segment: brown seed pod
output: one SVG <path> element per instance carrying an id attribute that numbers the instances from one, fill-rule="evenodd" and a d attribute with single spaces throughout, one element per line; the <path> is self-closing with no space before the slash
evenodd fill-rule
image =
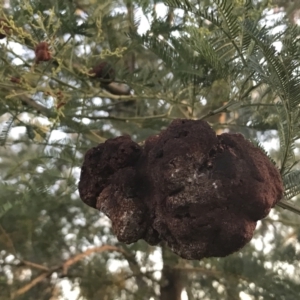
<path id="1" fill-rule="evenodd" d="M 103 88 L 109 92 L 114 95 L 118 95 L 122 96 L 123 95 L 127 95 L 127 96 L 131 94 L 131 89 L 127 84 L 123 83 L 112 82 L 108 84 L 106 83 L 102 83 L 101 86 Z"/>
<path id="2" fill-rule="evenodd" d="M 112 67 L 108 62 L 102 62 L 95 66 L 94 66 L 92 70 L 90 70 L 89 75 L 90 73 L 91 77 L 100 79 L 100 81 L 104 83 L 108 83 L 112 82 L 115 78 L 115 71 Z"/>
<path id="3" fill-rule="evenodd" d="M 0 39 L 4 39 L 9 33 L 10 28 L 9 25 L 5 19 L 1 18 L 0 19 L 0 28 L 1 30 L 0 35 Z M 6 33 L 2 33 L 3 30 Z"/>
<path id="4" fill-rule="evenodd" d="M 11 77 L 10 80 L 11 82 L 19 84 L 21 83 L 21 78 L 19 77 Z"/>
<path id="5" fill-rule="evenodd" d="M 47 42 L 41 42 L 35 47 L 35 51 L 36 59 L 35 58 L 36 63 L 39 63 L 41 61 L 48 61 L 52 58 L 51 54 L 49 50 L 49 46 Z"/>
<path id="6" fill-rule="evenodd" d="M 270 210 L 283 196 L 283 186 L 280 173 L 264 153 L 253 145 L 240 134 L 224 133 L 218 136 L 206 122 L 198 120 L 184 120 L 178 119 L 173 121 L 167 129 L 156 136 L 150 136 L 142 147 L 126 136 L 110 139 L 87 152 L 83 163 L 79 185 L 80 197 L 86 204 L 102 211 L 111 219 L 114 232 L 121 242 L 131 243 L 143 238 L 152 246 L 164 240 L 172 251 L 186 259 L 201 259 L 205 257 L 223 257 L 241 249 L 252 239 L 257 221 L 267 216 Z"/>

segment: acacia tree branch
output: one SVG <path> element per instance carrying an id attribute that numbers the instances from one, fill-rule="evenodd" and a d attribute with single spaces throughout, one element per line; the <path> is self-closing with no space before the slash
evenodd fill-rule
<path id="1" fill-rule="evenodd" d="M 91 248 L 87 250 L 72 257 L 60 265 L 56 267 L 49 269 L 45 267 L 44 269 L 45 271 L 35 278 L 30 282 L 21 288 L 16 291 L 11 295 L 13 299 L 25 293 L 35 286 L 40 282 L 46 278 L 51 276 L 55 272 L 62 271 L 62 275 L 65 276 L 67 275 L 68 269 L 70 266 L 78 262 L 84 258 L 94 253 L 100 253 L 106 251 L 113 251 L 121 253 L 127 258 L 131 256 L 127 252 L 120 248 L 113 246 L 107 245 Z M 34 263 L 26 261 L 22 261 L 27 265 L 36 268 L 43 269 L 38 265 Z"/>
<path id="2" fill-rule="evenodd" d="M 16 94 L 15 96 L 13 95 L 10 97 L 15 97 L 20 99 L 23 103 L 25 103 L 32 108 L 36 110 L 44 116 L 48 118 L 55 118 L 57 115 L 57 113 L 37 102 L 26 95 L 24 94 Z M 82 124 L 77 122 L 70 119 L 67 119 L 66 117 L 62 115 L 61 118 L 61 122 L 76 131 L 80 127 L 86 127 Z M 90 130 L 85 130 L 85 131 L 84 135 L 89 139 L 97 143 L 100 143 L 105 141 L 105 139 L 94 132 Z"/>
<path id="3" fill-rule="evenodd" d="M 91 120 L 110 120 L 127 121 L 139 121 L 157 119 L 170 118 L 167 113 L 165 114 L 155 115 L 151 116 L 135 117 L 128 117 L 128 118 L 112 116 L 94 116 L 82 115 L 79 117 L 83 118 L 87 118 Z"/>
<path id="4" fill-rule="evenodd" d="M 55 117 L 56 115 L 56 113 L 54 112 L 42 105 L 30 98 L 25 95 L 16 95 L 16 97 L 19 97 L 22 102 L 27 104 L 29 106 L 35 109 L 40 113 L 49 118 Z"/>
<path id="5" fill-rule="evenodd" d="M 121 253 L 125 256 L 129 256 L 128 255 L 124 250 L 117 247 L 108 245 L 103 245 L 105 246 L 94 247 L 96 248 L 91 248 L 83 252 L 78 254 L 64 262 L 61 267 L 62 269 L 62 273 L 63 275 L 67 275 L 68 269 L 70 266 L 81 260 L 85 257 L 90 255 L 93 253 L 100 253 L 106 251 L 115 251 Z"/>
<path id="6" fill-rule="evenodd" d="M 47 277 L 51 275 L 54 271 L 51 271 L 40 274 L 38 277 L 37 277 L 31 281 L 31 282 L 19 289 L 11 295 L 12 299 L 16 298 L 16 297 L 21 295 L 25 293 L 35 286 L 36 285 Z"/>
<path id="7" fill-rule="evenodd" d="M 5 91 L 9 96 L 9 99 L 16 98 L 18 98 L 22 103 L 27 105 L 43 115 L 49 118 L 52 118 L 56 116 L 56 113 L 39 103 L 34 100 L 25 94 L 25 91 L 22 90 L 18 88 L 17 90 L 15 88 L 13 94 L 11 90 L 9 89 L 12 87 L 5 85 L 1 84 L 1 92 Z"/>
<path id="8" fill-rule="evenodd" d="M 284 200 L 282 200 L 276 204 L 278 205 L 276 206 L 282 207 L 280 208 L 286 209 L 295 213 L 299 215 L 300 215 L 300 208 L 294 205 L 290 202 L 286 200 L 282 199 Z"/>
<path id="9" fill-rule="evenodd" d="M 24 265 L 30 267 L 41 270 L 49 272 L 50 270 L 49 268 L 42 265 L 31 262 L 30 261 L 22 260 L 19 265 L 20 266 Z"/>
<path id="10" fill-rule="evenodd" d="M 230 101 L 228 102 L 217 109 L 216 109 L 212 111 L 210 111 L 206 114 L 200 117 L 199 120 L 203 120 L 204 119 L 215 115 L 219 113 L 226 112 L 227 112 L 228 106 L 229 108 L 232 104 L 233 106 L 233 102 Z"/>

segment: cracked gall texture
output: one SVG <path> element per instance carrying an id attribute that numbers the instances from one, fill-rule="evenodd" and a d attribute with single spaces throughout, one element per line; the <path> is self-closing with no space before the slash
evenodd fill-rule
<path id="1" fill-rule="evenodd" d="M 132 141 L 128 135 L 109 140 L 91 149 L 86 153 L 79 185 L 80 198 L 88 205 L 102 211 L 111 219 L 114 232 L 120 241 L 130 243 L 143 239 L 153 246 L 164 240 L 176 254 L 187 259 L 200 259 L 204 257 L 223 257 L 238 250 L 251 240 L 257 221 L 267 216 L 270 210 L 282 198 L 283 190 L 281 178 L 278 171 L 261 150 L 255 147 L 240 134 L 224 134 L 217 136 L 207 123 L 203 121 L 185 120 L 177 119 L 165 130 L 158 135 L 149 137 L 143 147 Z"/>

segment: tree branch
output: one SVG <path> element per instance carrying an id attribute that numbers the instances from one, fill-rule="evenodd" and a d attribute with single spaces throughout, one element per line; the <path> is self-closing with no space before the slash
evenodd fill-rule
<path id="1" fill-rule="evenodd" d="M 27 292 L 28 291 L 40 282 L 46 278 L 50 276 L 55 272 L 62 271 L 62 275 L 67 276 L 68 268 L 72 265 L 78 262 L 84 258 L 94 253 L 100 253 L 106 251 L 115 251 L 123 254 L 127 258 L 131 256 L 124 250 L 117 247 L 108 245 L 103 245 L 105 246 L 101 246 L 89 249 L 72 257 L 59 266 L 49 269 L 40 265 L 27 261 L 21 261 L 26 265 L 36 268 L 41 269 L 45 271 L 35 278 L 30 282 L 15 292 L 11 295 L 13 299 Z"/>
<path id="2" fill-rule="evenodd" d="M 282 199 L 284 200 L 282 200 L 276 204 L 278 206 L 284 209 L 286 209 L 295 213 L 299 215 L 300 215 L 300 208 L 294 205 L 286 200 Z"/>
<path id="3" fill-rule="evenodd" d="M 28 291 L 44 279 L 52 274 L 55 271 L 50 271 L 41 274 L 37 277 L 34 279 L 29 283 L 23 287 L 19 289 L 11 295 L 13 299 L 16 297 L 21 295 L 27 292 Z"/>
<path id="4" fill-rule="evenodd" d="M 114 246 L 106 245 L 102 246 L 89 249 L 69 259 L 65 262 L 63 263 L 62 268 L 63 275 L 66 275 L 70 266 L 81 260 L 87 256 L 91 255 L 93 253 L 100 253 L 106 251 L 114 251 L 119 252 L 126 256 L 128 255 L 125 251 L 121 249 Z"/>
<path id="5" fill-rule="evenodd" d="M 29 267 L 36 268 L 34 269 L 38 269 L 49 272 L 50 270 L 49 268 L 42 265 L 31 262 L 30 261 L 22 260 L 19 265 L 20 266 L 25 265 Z"/>

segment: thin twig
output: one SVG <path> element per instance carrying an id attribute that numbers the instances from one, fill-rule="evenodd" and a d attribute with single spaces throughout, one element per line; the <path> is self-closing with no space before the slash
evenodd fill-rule
<path id="1" fill-rule="evenodd" d="M 69 267 L 77 262 L 81 260 L 85 257 L 88 256 L 93 253 L 100 253 L 106 251 L 114 251 L 119 252 L 127 256 L 127 255 L 124 250 L 121 249 L 114 246 L 106 245 L 98 247 L 92 248 L 91 248 L 83 252 L 76 255 L 65 262 L 62 264 L 63 275 L 66 275 Z"/>
<path id="2" fill-rule="evenodd" d="M 111 120 L 126 121 L 139 121 L 157 119 L 169 118 L 168 114 L 161 114 L 159 115 L 148 116 L 138 117 L 127 117 L 129 118 L 124 117 L 108 116 L 94 116 L 82 115 L 79 117 L 83 118 L 87 118 L 93 120 Z"/>
<path id="3" fill-rule="evenodd" d="M 219 113 L 226 112 L 228 108 L 229 107 L 234 104 L 230 101 L 228 102 L 224 105 L 220 107 L 219 108 L 209 112 L 206 114 L 200 117 L 199 120 L 202 120 L 208 117 L 215 115 Z"/>
<path id="4" fill-rule="evenodd" d="M 40 265 L 27 261 L 22 261 L 25 265 L 30 266 L 34 268 L 41 269 L 45 271 L 35 278 L 30 282 L 12 294 L 13 299 L 18 296 L 22 295 L 28 291 L 40 282 L 46 278 L 51 276 L 55 272 L 62 271 L 62 275 L 65 276 L 67 275 L 68 269 L 70 266 L 76 263 L 86 257 L 94 253 L 100 253 L 106 251 L 115 251 L 123 254 L 126 258 L 130 257 L 129 254 L 122 249 L 117 247 L 108 245 L 91 248 L 70 258 L 62 264 L 56 267 L 50 269 Z"/>
<path id="5" fill-rule="evenodd" d="M 23 294 L 30 290 L 32 288 L 47 277 L 53 273 L 51 272 L 46 272 L 39 275 L 39 276 L 34 279 L 29 283 L 23 287 L 17 290 L 16 292 L 12 293 L 12 297 L 14 300 L 14 298 Z"/>
<path id="6" fill-rule="evenodd" d="M 31 267 L 37 269 L 38 269 L 49 272 L 50 270 L 49 268 L 39 264 L 24 260 L 22 260 L 19 265 L 19 266 L 24 265 L 29 266 L 27 267 Z"/>
<path id="7" fill-rule="evenodd" d="M 277 206 L 282 207 L 280 208 L 286 209 L 295 213 L 299 215 L 300 215 L 300 208 L 285 200 L 281 200 L 281 201 L 277 203 Z"/>

